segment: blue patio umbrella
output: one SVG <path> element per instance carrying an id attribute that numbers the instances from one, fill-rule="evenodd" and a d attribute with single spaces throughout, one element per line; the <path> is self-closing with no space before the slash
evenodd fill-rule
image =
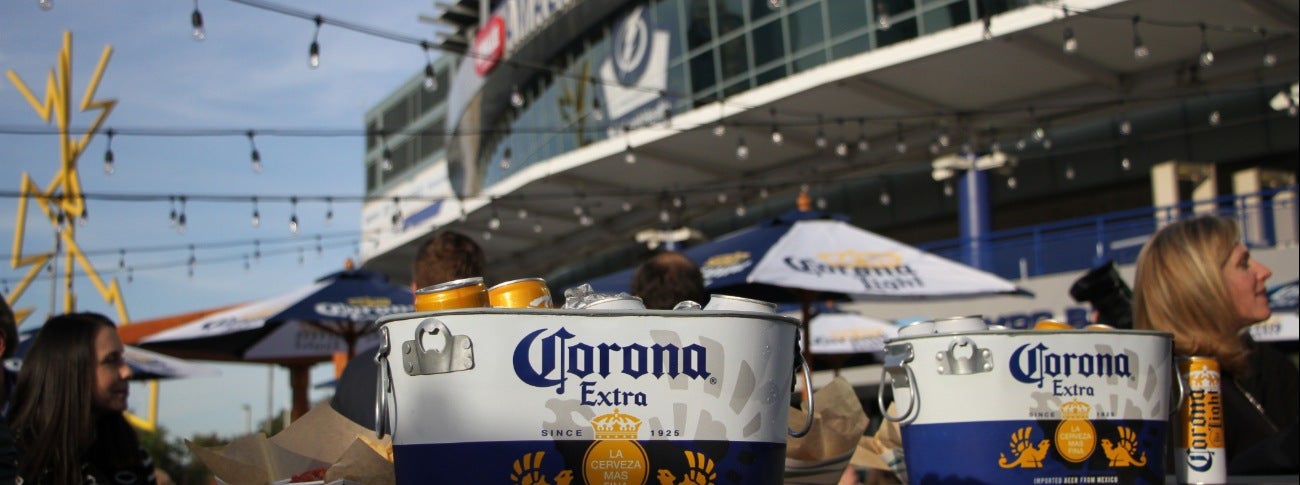
<path id="1" fill-rule="evenodd" d="M 412 291 L 408 288 L 389 283 L 383 274 L 363 270 L 345 270 L 325 276 L 306 286 L 266 299 L 231 307 L 143 338 L 137 343 L 140 347 L 178 357 L 206 360 L 272 363 L 288 367 L 293 394 L 292 417 L 302 416 L 308 409 L 307 393 L 309 368 L 313 364 L 332 359 L 334 354 L 345 351 L 350 358 L 358 349 L 379 341 L 374 322 L 384 315 L 414 311 Z"/>

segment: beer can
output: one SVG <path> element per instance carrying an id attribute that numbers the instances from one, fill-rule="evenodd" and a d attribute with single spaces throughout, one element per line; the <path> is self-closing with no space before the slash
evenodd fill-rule
<path id="1" fill-rule="evenodd" d="M 481 277 L 471 277 L 438 284 L 423 288 L 416 291 L 414 301 L 416 311 L 434 311 L 464 308 L 487 307 L 489 302 L 484 281 Z"/>
<path id="2" fill-rule="evenodd" d="M 1179 484 L 1217 484 L 1226 483 L 1227 473 L 1224 426 L 1224 413 L 1221 390 L 1221 373 L 1219 363 L 1212 357 L 1193 356 L 1178 358 L 1178 369 L 1184 393 L 1175 428 L 1175 471 Z"/>
<path id="3" fill-rule="evenodd" d="M 1049 319 L 1039 320 L 1034 326 L 1032 330 L 1072 330 L 1075 328 L 1067 323 Z"/>
<path id="4" fill-rule="evenodd" d="M 488 289 L 488 297 L 490 305 L 497 308 L 554 308 L 549 290 L 544 280 L 540 278 L 523 278 L 500 283 Z"/>
<path id="5" fill-rule="evenodd" d="M 950 333 L 987 330 L 987 326 L 982 315 L 968 315 L 936 319 L 933 323 L 933 329 L 934 333 Z"/>

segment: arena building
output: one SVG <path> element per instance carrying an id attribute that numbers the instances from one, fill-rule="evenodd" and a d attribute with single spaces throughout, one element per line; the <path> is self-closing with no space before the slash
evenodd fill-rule
<path id="1" fill-rule="evenodd" d="M 1061 1 L 995 0 L 446 0 L 430 18 L 446 53 L 367 114 L 366 192 L 362 264 L 406 282 L 416 245 L 434 229 L 453 229 L 476 238 L 487 250 L 489 283 L 524 277 L 545 277 L 554 292 L 640 262 L 655 244 L 689 245 L 792 210 L 797 193 L 807 190 L 821 210 L 843 214 L 860 227 L 1009 277 L 1034 278 L 1076 274 L 1106 258 L 1127 263 L 1160 217 L 1203 210 L 1240 211 L 1255 245 L 1274 248 L 1295 278 L 1297 138 L 1297 2 L 1282 0 L 1079 0 Z M 1115 214 L 1143 222 L 1136 229 L 1109 235 L 1101 226 Z"/>

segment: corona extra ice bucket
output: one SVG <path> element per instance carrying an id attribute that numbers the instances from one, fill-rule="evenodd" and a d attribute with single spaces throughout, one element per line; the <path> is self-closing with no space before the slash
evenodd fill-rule
<path id="1" fill-rule="evenodd" d="M 738 311 L 597 310 L 476 308 L 394 315 L 380 320 L 378 432 L 393 434 L 395 469 L 398 483 L 615 484 L 699 483 L 779 484 L 783 470 L 791 393 L 797 352 L 798 320 L 771 313 Z"/>
<path id="2" fill-rule="evenodd" d="M 886 419 L 900 423 L 908 480 L 913 483 L 1062 484 L 1107 483 L 1165 483 L 1165 447 L 1173 373 L 1170 333 L 1133 330 L 1092 331 L 1076 330 L 1016 331 L 980 331 L 905 336 L 888 341 L 879 398 Z M 884 393 L 892 389 L 895 405 L 891 415 L 886 409 Z"/>

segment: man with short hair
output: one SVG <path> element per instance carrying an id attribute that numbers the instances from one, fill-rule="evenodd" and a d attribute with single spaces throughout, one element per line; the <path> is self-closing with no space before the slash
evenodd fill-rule
<path id="1" fill-rule="evenodd" d="M 689 300 L 703 305 L 707 303 L 708 295 L 704 287 L 703 275 L 698 265 L 684 254 L 674 251 L 664 251 L 656 254 L 638 266 L 631 280 L 630 288 L 633 295 L 641 298 L 647 309 L 672 309 L 682 301 Z"/>
<path id="2" fill-rule="evenodd" d="M 421 246 L 412 264 L 412 291 L 441 283 L 483 275 L 485 264 L 484 252 L 478 244 L 465 235 L 451 231 L 441 231 L 427 238 Z M 377 400 L 377 366 L 374 359 L 377 348 L 369 348 L 358 352 L 348 362 L 337 381 L 331 404 L 336 411 L 363 426 L 373 429 L 375 424 L 375 404 Z"/>

